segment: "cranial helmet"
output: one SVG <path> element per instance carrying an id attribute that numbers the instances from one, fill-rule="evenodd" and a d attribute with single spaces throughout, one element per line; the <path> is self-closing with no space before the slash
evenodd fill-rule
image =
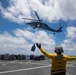
<path id="1" fill-rule="evenodd" d="M 56 46 L 55 49 L 55 53 L 63 53 L 64 51 L 62 47 L 63 46 Z"/>

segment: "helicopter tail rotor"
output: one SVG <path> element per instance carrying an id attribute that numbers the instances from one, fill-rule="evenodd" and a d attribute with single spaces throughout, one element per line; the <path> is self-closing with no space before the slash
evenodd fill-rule
<path id="1" fill-rule="evenodd" d="M 65 27 L 60 24 L 60 26 L 58 28 L 57 32 L 62 32 L 62 28 Z"/>

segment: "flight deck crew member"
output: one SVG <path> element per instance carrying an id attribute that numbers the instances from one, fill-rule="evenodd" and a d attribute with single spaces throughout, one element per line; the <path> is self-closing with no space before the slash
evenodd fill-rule
<path id="1" fill-rule="evenodd" d="M 74 60 L 76 60 L 76 57 L 73 57 L 61 54 L 64 52 L 64 51 L 62 47 L 60 46 L 56 46 L 55 48 L 55 52 L 56 54 L 49 53 L 47 52 L 42 48 L 41 49 L 41 44 L 36 43 L 37 46 L 44 55 L 50 59 L 52 59 L 51 73 L 51 75 L 66 75 L 66 65 L 67 61 Z"/>

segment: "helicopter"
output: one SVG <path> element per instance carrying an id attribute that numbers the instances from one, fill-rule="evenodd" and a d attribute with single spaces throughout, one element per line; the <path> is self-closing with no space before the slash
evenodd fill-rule
<path id="1" fill-rule="evenodd" d="M 59 29 L 54 29 L 50 27 L 40 19 L 36 11 L 34 11 L 37 18 L 38 19 L 34 19 L 24 18 L 21 19 L 32 20 L 32 22 L 25 23 L 27 24 L 25 25 L 29 25 L 35 29 L 35 28 L 39 28 L 47 30 L 54 32 L 54 35 L 57 31 L 57 33 L 62 32 L 62 30 L 63 26 L 59 25 L 61 26 L 57 28 Z"/>

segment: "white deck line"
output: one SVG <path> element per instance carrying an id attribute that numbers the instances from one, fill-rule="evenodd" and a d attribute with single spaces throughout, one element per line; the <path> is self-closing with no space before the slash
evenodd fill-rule
<path id="1" fill-rule="evenodd" d="M 50 65 L 46 65 L 48 66 L 43 66 L 30 68 L 23 69 L 13 70 L 0 72 L 0 74 L 10 73 L 23 71 L 30 70 L 38 69 L 43 68 L 50 67 Z"/>

